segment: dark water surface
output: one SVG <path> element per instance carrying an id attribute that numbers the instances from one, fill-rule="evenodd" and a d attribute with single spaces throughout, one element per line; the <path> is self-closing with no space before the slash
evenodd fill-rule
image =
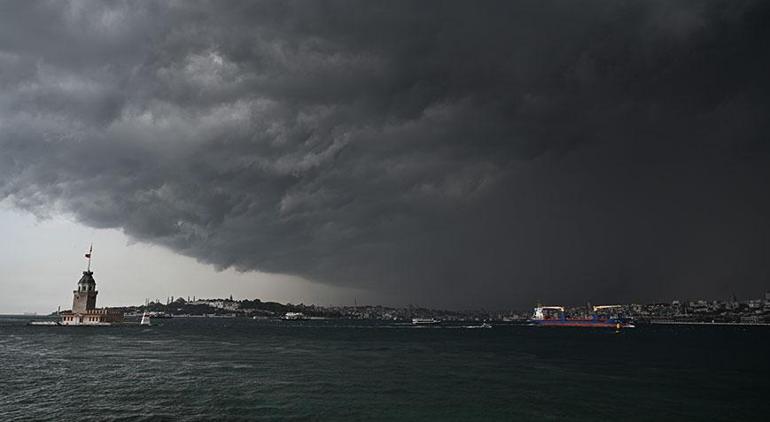
<path id="1" fill-rule="evenodd" d="M 397 420 L 724 420 L 770 420 L 770 327 L 647 326 L 617 334 L 606 330 L 499 326 L 489 329 L 471 329 L 459 327 L 421 328 L 395 324 L 339 321 L 287 322 L 238 319 L 187 319 L 157 320 L 154 327 L 37 327 L 24 325 L 28 319 L 0 316 L 0 420 Z"/>

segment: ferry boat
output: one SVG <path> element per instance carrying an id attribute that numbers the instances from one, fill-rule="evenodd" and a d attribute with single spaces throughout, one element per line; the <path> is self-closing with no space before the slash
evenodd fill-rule
<path id="1" fill-rule="evenodd" d="M 287 312 L 283 317 L 282 319 L 287 320 L 305 320 L 309 319 L 307 316 L 300 312 Z"/>
<path id="2" fill-rule="evenodd" d="M 441 321 L 437 319 L 433 318 L 413 318 L 412 320 L 412 324 L 415 325 L 435 325 L 440 324 Z"/>
<path id="3" fill-rule="evenodd" d="M 634 328 L 635 326 L 631 320 L 617 316 L 606 316 L 597 314 L 598 311 L 621 307 L 619 305 L 602 305 L 593 307 L 593 315 L 587 318 L 570 318 L 566 317 L 564 308 L 560 306 L 539 306 L 534 308 L 533 314 L 529 321 L 529 325 L 535 326 L 556 327 L 583 327 L 606 328 L 613 328 L 617 330 L 624 328 Z"/>

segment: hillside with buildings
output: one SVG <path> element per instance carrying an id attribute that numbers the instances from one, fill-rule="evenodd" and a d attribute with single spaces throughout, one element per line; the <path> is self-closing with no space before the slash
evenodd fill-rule
<path id="1" fill-rule="evenodd" d="M 445 321 L 482 321 L 487 320 L 517 322 L 525 322 L 530 315 L 531 310 L 488 311 L 483 309 L 459 311 L 439 310 L 416 306 L 392 307 L 378 305 L 326 306 L 271 302 L 258 299 L 249 300 L 221 299 L 176 298 L 170 297 L 164 302 L 147 300 L 144 305 L 119 308 L 128 315 L 139 315 L 146 311 L 157 317 L 230 317 L 279 318 L 288 313 L 301 313 L 310 318 L 408 321 L 414 318 L 435 318 Z M 612 311 L 641 323 L 679 322 L 686 323 L 770 323 L 770 291 L 763 298 L 742 300 L 734 298 L 725 301 L 713 300 L 697 300 L 691 301 L 675 300 L 668 302 L 641 304 L 624 304 Z M 586 317 L 592 314 L 591 304 L 565 307 L 565 316 L 570 317 Z"/>

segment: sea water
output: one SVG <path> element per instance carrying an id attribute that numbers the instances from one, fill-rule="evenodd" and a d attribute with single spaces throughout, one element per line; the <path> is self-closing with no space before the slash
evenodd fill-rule
<path id="1" fill-rule="evenodd" d="M 152 327 L 45 327 L 25 325 L 29 318 L 0 316 L 0 420 L 336 420 L 544 421 L 623 420 L 769 420 L 770 408 L 770 327 L 668 326 L 642 326 L 616 333 L 612 330 L 495 325 L 492 329 L 470 328 L 462 324 L 420 328 L 403 323 L 328 320 L 322 321 L 258 321 L 249 319 L 201 318 L 154 320 Z"/>

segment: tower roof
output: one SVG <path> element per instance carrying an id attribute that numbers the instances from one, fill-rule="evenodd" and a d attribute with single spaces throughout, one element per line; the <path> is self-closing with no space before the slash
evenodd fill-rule
<path id="1" fill-rule="evenodd" d="M 93 272 L 91 271 L 83 271 L 83 274 L 81 278 L 78 283 L 79 284 L 94 284 L 95 286 L 95 281 L 93 277 Z"/>

